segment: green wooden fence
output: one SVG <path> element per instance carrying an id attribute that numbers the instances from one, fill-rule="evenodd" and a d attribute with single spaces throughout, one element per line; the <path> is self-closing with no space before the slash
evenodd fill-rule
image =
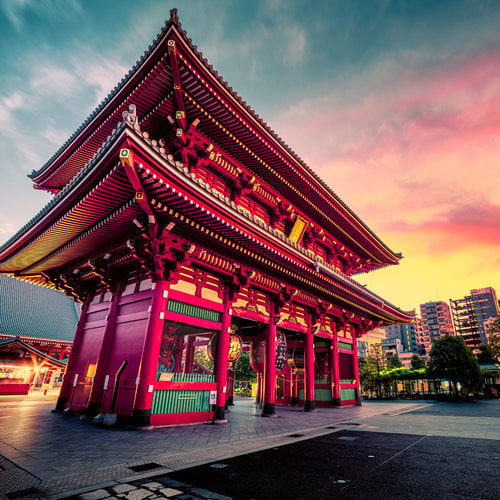
<path id="1" fill-rule="evenodd" d="M 202 412 L 210 410 L 210 390 L 155 390 L 153 396 L 153 400 L 151 412 L 153 415 L 157 414 L 180 413 Z"/>

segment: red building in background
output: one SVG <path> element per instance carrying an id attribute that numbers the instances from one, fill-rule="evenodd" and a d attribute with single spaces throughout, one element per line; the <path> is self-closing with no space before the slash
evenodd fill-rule
<path id="1" fill-rule="evenodd" d="M 435 301 L 433 302 L 428 302 L 420 305 L 421 321 L 421 343 L 425 349 L 425 354 L 429 355 L 433 342 L 446 335 L 454 335 L 455 333 L 450 308 L 446 302 L 442 301 Z"/>
<path id="2" fill-rule="evenodd" d="M 57 407 L 61 411 L 71 403 L 72 409 L 90 414 L 115 411 L 122 419 L 142 426 L 225 419 L 225 405 L 232 389 L 227 365 L 238 356 L 242 343 L 250 344 L 253 366 L 259 373 L 263 416 L 275 414 L 275 404 L 302 403 L 306 411 L 321 405 L 355 404 L 359 397 L 356 339 L 374 327 L 410 320 L 410 316 L 358 284 L 351 276 L 396 263 L 402 256 L 391 251 L 222 79 L 205 60 L 181 28 L 175 9 L 161 33 L 135 66 L 41 170 L 30 175 L 38 188 L 52 191 L 56 196 L 36 217 L 0 249 L 0 270 L 60 289 L 84 304 Z"/>

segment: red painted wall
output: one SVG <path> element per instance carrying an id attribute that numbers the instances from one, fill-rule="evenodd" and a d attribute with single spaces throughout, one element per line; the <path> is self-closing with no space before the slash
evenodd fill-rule
<path id="1" fill-rule="evenodd" d="M 133 407 L 136 385 L 136 380 L 138 375 L 147 323 L 148 315 L 148 309 L 151 303 L 152 291 L 148 290 L 125 296 L 120 299 L 115 332 L 112 347 L 112 354 L 107 372 L 110 376 L 108 388 L 106 392 L 104 408 L 107 412 L 111 401 L 114 384 L 115 375 L 124 360 L 129 361 L 121 376 L 114 411 L 119 414 L 128 415 Z"/>
<path id="2" fill-rule="evenodd" d="M 102 340 L 106 323 L 105 320 L 109 307 L 109 301 L 101 303 L 90 305 L 85 320 L 83 337 L 81 347 L 78 352 L 73 350 L 71 356 L 77 356 L 75 363 L 75 372 L 78 376 L 77 384 L 73 391 L 71 407 L 76 411 L 84 410 L 86 408 L 90 392 L 92 382 L 91 377 L 87 377 L 89 366 L 97 363 L 97 358 Z M 69 375 L 72 377 L 71 384 L 73 384 L 73 379 L 74 375 Z"/>
<path id="3" fill-rule="evenodd" d="M 109 363 L 105 373 L 109 375 L 108 387 L 104 394 L 101 411 L 108 412 L 111 403 L 114 385 L 115 375 L 123 361 L 127 359 L 128 363 L 120 378 L 119 387 L 114 411 L 128 416 L 133 406 L 137 377 L 142 354 L 143 345 L 152 293 L 150 289 L 124 296 L 119 299 L 119 305 Z M 106 325 L 110 301 L 90 305 L 85 319 L 83 340 L 79 352 L 73 351 L 71 356 L 77 356 L 75 370 L 78 375 L 77 385 L 74 390 L 72 408 L 76 411 L 84 411 L 87 406 L 92 385 L 92 376 L 87 377 L 89 366 L 97 363 Z"/>

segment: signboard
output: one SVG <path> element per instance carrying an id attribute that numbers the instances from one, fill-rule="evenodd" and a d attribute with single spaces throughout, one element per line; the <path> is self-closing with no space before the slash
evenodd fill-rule
<path id="1" fill-rule="evenodd" d="M 216 404 L 217 392 L 215 391 L 210 391 L 210 395 L 209 404 L 214 405 Z"/>
<path id="2" fill-rule="evenodd" d="M 291 231 L 289 235 L 289 239 L 293 242 L 298 244 L 302 237 L 307 226 L 307 221 L 300 216 L 297 216 L 297 217 Z"/>

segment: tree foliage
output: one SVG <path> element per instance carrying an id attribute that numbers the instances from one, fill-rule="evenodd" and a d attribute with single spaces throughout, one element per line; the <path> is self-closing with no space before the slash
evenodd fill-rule
<path id="1" fill-rule="evenodd" d="M 401 368 L 402 366 L 401 360 L 397 354 L 396 354 L 389 359 L 388 368 L 392 369 L 397 368 Z"/>
<path id="2" fill-rule="evenodd" d="M 381 342 L 376 344 L 371 344 L 369 348 L 368 364 L 374 368 L 378 372 L 386 366 L 387 360 L 383 351 Z"/>
<path id="3" fill-rule="evenodd" d="M 500 318 L 496 318 L 487 328 L 488 342 L 488 346 L 493 358 L 495 362 L 500 362 Z"/>
<path id="4" fill-rule="evenodd" d="M 235 381 L 241 381 L 252 382 L 256 381 L 256 373 L 253 369 L 250 364 L 250 359 L 249 352 L 242 352 L 242 353 L 235 366 Z"/>
<path id="5" fill-rule="evenodd" d="M 418 355 L 414 354 L 411 359 L 410 362 L 410 368 L 413 370 L 417 370 L 425 368 L 425 364 L 424 362 Z"/>
<path id="6" fill-rule="evenodd" d="M 431 377 L 449 380 L 454 390 L 456 396 L 458 396 L 458 383 L 460 383 L 463 389 L 468 392 L 472 392 L 477 389 L 481 382 L 481 372 L 477 360 L 471 350 L 467 348 L 462 337 L 446 335 L 434 342 L 430 354 L 430 360 L 428 364 L 428 373 Z"/>
<path id="7" fill-rule="evenodd" d="M 495 363 L 496 361 L 495 355 L 493 349 L 488 345 L 480 345 L 478 349 L 479 349 L 479 351 L 476 356 L 477 356 L 477 359 L 480 364 L 488 364 Z"/>

